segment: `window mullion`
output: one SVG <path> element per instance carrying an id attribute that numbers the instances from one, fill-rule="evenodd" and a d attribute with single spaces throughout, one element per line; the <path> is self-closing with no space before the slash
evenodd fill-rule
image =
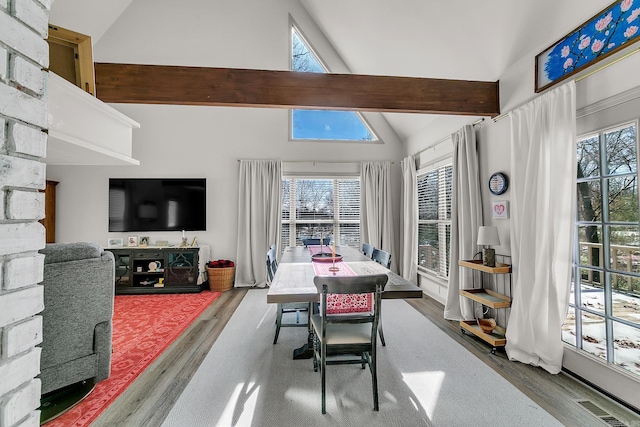
<path id="1" fill-rule="evenodd" d="M 289 242 L 289 246 L 296 246 L 296 239 L 297 231 L 296 220 L 297 216 L 296 193 L 297 192 L 296 187 L 297 179 L 291 179 L 290 189 L 289 194 L 290 211 L 290 215 L 289 222 L 290 220 Z"/>
<path id="2" fill-rule="evenodd" d="M 334 193 L 333 202 L 333 209 L 334 213 L 333 220 L 333 231 L 334 229 L 333 236 L 334 242 L 337 246 L 341 241 L 340 234 L 340 227 L 339 223 L 340 213 L 340 197 L 338 181 L 337 179 L 333 179 L 333 195 Z"/>
<path id="3" fill-rule="evenodd" d="M 439 272 L 443 277 L 447 277 L 446 270 L 446 226 L 443 222 L 446 218 L 447 209 L 446 202 L 446 177 L 445 168 L 441 167 L 438 171 L 438 236 L 439 246 L 441 249 L 439 252 Z"/>

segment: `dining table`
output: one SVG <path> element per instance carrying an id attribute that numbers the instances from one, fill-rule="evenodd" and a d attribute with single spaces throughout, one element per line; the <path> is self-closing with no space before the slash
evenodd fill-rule
<path id="1" fill-rule="evenodd" d="M 318 265 L 314 269 L 314 263 L 328 263 L 338 268 L 338 272 L 327 273 L 341 275 L 341 269 L 355 275 L 364 275 L 387 274 L 389 279 L 382 294 L 382 299 L 394 299 L 423 298 L 423 292 L 421 288 L 363 254 L 358 250 L 347 245 L 330 246 L 326 245 L 322 247 L 305 246 L 285 247 L 276 271 L 267 293 L 267 303 L 284 303 L 305 302 L 309 303 L 309 316 L 311 315 L 313 303 L 320 302 L 320 296 L 314 282 Z M 313 335 L 309 322 L 309 332 L 307 342 L 293 352 L 293 359 L 310 359 L 313 355 Z M 325 254 L 314 261 L 311 256 L 318 253 Z M 329 270 L 325 267 L 323 271 Z"/>

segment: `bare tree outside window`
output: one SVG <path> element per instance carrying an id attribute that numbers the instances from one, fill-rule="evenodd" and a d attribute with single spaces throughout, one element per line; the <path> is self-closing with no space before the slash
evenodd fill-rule
<path id="1" fill-rule="evenodd" d="M 605 361 L 640 376 L 640 264 L 640 231 L 639 198 L 637 172 L 637 128 L 635 122 L 582 138 L 577 141 L 577 216 L 576 220 L 577 240 L 577 257 L 575 261 L 569 314 L 563 326 L 563 340 L 568 343 Z"/>
<path id="2" fill-rule="evenodd" d="M 293 109 L 291 115 L 292 139 L 313 140 L 358 141 L 374 141 L 378 139 L 359 113 L 351 111 Z M 322 73 L 328 73 L 328 69 L 313 50 L 308 42 L 296 28 L 292 26 L 291 31 L 291 70 L 299 72 Z"/>
<path id="3" fill-rule="evenodd" d="M 360 241 L 360 184 L 358 179 L 309 179 L 295 178 L 283 180 L 282 225 L 282 239 L 284 246 L 291 245 L 301 245 L 304 238 L 329 238 L 337 244 L 359 247 Z"/>

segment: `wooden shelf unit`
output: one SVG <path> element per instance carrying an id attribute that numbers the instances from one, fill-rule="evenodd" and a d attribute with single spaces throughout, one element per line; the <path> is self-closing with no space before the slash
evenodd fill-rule
<path id="1" fill-rule="evenodd" d="M 470 289 L 459 289 L 460 295 L 484 306 L 494 309 L 505 309 L 511 307 L 511 298 L 505 295 L 490 289 L 485 289 L 482 287 L 475 287 L 475 275 L 474 278 L 474 287 Z M 504 347 L 506 344 L 506 329 L 500 326 L 496 326 L 490 334 L 484 333 L 475 320 L 460 321 L 460 325 L 462 333 L 468 332 L 478 337 L 488 343 L 492 346 L 492 353 L 494 353 L 498 347 Z M 481 272 L 494 275 L 499 274 L 509 274 L 509 285 L 511 285 L 511 264 L 496 263 L 496 267 L 491 267 L 483 265 L 481 260 L 459 260 L 459 266 Z"/>
<path id="2" fill-rule="evenodd" d="M 493 331 L 490 335 L 481 330 L 479 326 L 475 320 L 470 321 L 461 321 L 460 324 L 461 328 L 468 331 L 484 340 L 486 342 L 490 344 L 495 348 L 502 347 L 506 345 L 506 340 L 505 336 L 506 330 L 498 325 Z"/>
<path id="3" fill-rule="evenodd" d="M 460 266 L 477 270 L 492 274 L 502 274 L 511 272 L 511 266 L 507 264 L 497 263 L 495 267 L 491 267 L 483 265 L 481 260 L 459 260 L 459 264 Z"/>
<path id="4" fill-rule="evenodd" d="M 473 300 L 481 304 L 494 309 L 507 308 L 511 306 L 511 300 L 509 297 L 488 289 L 478 288 L 480 289 L 463 289 L 459 291 L 460 295 Z"/>

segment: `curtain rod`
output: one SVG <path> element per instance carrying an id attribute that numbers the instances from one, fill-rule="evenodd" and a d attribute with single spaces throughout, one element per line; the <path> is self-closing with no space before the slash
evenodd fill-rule
<path id="1" fill-rule="evenodd" d="M 622 56 L 587 73 L 574 79 L 576 83 L 601 71 L 616 63 L 621 61 L 640 51 L 640 48 L 636 48 Z M 499 121 L 508 116 L 510 112 L 525 104 L 522 105 L 515 107 L 509 112 L 501 114 L 493 118 L 494 123 Z"/>
<path id="2" fill-rule="evenodd" d="M 434 148 L 442 143 L 446 142 L 447 140 L 451 139 L 451 135 L 448 136 L 443 138 L 430 145 L 414 154 L 414 156 L 418 156 L 419 155 L 423 152 L 429 149 Z M 474 126 L 478 124 L 479 124 L 485 120 L 483 117 L 472 124 Z"/>
<path id="3" fill-rule="evenodd" d="M 282 160 L 283 163 L 313 163 L 313 164 L 317 163 L 342 164 L 346 164 L 353 163 L 358 164 L 364 162 L 362 161 L 320 161 L 306 160 L 288 161 Z M 260 159 L 238 159 L 237 162 L 239 162 L 243 160 L 262 160 Z M 397 162 L 391 161 L 390 164 L 394 164 Z"/>

